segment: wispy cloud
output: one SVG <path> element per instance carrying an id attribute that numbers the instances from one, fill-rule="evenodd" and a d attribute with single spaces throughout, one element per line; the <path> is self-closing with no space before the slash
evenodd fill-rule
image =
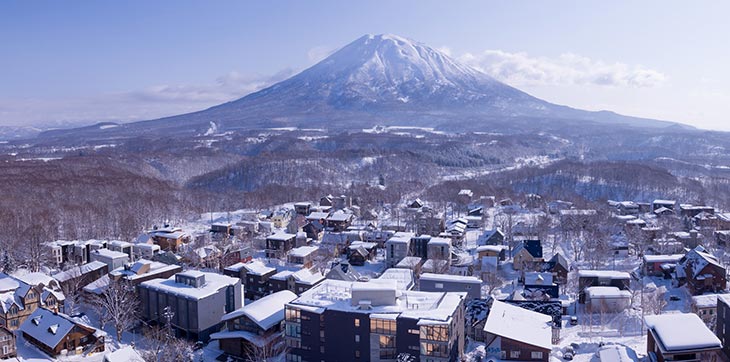
<path id="1" fill-rule="evenodd" d="M 112 93 L 81 97 L 73 97 L 46 99 L 38 98 L 0 99 L 0 125 L 16 125 L 43 124 L 60 121 L 88 121 L 89 123 L 103 121 L 131 121 L 151 119 L 199 110 L 239 98 L 285 79 L 295 73 L 291 68 L 269 75 L 256 74 L 248 75 L 233 72 L 220 76 L 207 84 L 167 84 L 152 85 L 143 89 L 117 93 Z"/>
<path id="2" fill-rule="evenodd" d="M 312 48 L 308 50 L 307 55 L 311 63 L 316 63 L 324 59 L 336 51 L 339 48 L 325 45 L 321 45 Z"/>
<path id="3" fill-rule="evenodd" d="M 565 53 L 555 58 L 536 56 L 531 56 L 524 52 L 513 53 L 500 50 L 486 50 L 478 54 L 467 53 L 459 57 L 459 60 L 480 70 L 498 79 L 515 86 L 532 85 L 592 85 L 626 87 L 652 87 L 660 85 L 667 80 L 666 75 L 656 70 L 637 65 L 630 65 L 618 62 L 610 63 L 571 53 Z"/>

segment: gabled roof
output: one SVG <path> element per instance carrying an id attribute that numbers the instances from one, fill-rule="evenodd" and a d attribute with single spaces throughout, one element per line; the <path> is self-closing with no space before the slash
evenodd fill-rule
<path id="1" fill-rule="evenodd" d="M 297 295 L 288 290 L 283 290 L 266 296 L 251 303 L 237 310 L 227 314 L 222 317 L 222 321 L 227 321 L 245 316 L 258 325 L 264 331 L 269 329 L 284 320 L 284 310 L 286 304 L 296 299 Z"/>
<path id="2" fill-rule="evenodd" d="M 552 348 L 552 326 L 551 328 L 552 317 L 503 302 L 495 300 L 492 305 L 484 327 L 485 332 L 548 350 Z"/>
<path id="3" fill-rule="evenodd" d="M 551 269 L 558 265 L 562 266 L 565 270 L 570 270 L 569 267 L 568 261 L 560 253 L 556 253 L 546 264 L 547 264 L 547 269 Z"/>
<path id="4" fill-rule="evenodd" d="M 514 248 L 513 254 L 516 255 L 521 249 L 525 249 L 533 258 L 543 258 L 543 251 L 542 246 L 540 240 L 524 240 Z"/>
<path id="5" fill-rule="evenodd" d="M 97 332 L 94 328 L 89 326 L 83 325 L 74 321 L 69 317 L 63 314 L 58 313 L 54 313 L 44 308 L 38 308 L 34 313 L 29 316 L 21 326 L 19 330 L 31 336 L 41 343 L 53 349 L 72 331 L 77 324 L 80 328 L 88 330 L 90 334 Z"/>
<path id="6" fill-rule="evenodd" d="M 689 276 L 693 278 L 697 277 L 707 265 L 712 265 L 725 271 L 725 269 L 718 261 L 716 257 L 706 252 L 702 246 L 697 246 L 696 248 L 691 250 L 679 261 L 677 271 L 678 277 Z M 691 268 L 691 275 L 685 275 L 687 267 Z"/>

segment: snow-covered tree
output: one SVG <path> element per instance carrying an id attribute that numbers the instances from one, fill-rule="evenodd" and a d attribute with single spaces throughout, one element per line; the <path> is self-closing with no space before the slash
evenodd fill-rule
<path id="1" fill-rule="evenodd" d="M 134 291 L 134 287 L 129 283 L 122 280 L 117 281 L 111 280 L 108 286 L 102 293 L 91 298 L 91 304 L 94 305 L 96 310 L 103 313 L 114 326 L 116 333 L 117 341 L 122 342 L 122 333 L 130 329 L 139 321 L 138 317 L 139 301 Z"/>

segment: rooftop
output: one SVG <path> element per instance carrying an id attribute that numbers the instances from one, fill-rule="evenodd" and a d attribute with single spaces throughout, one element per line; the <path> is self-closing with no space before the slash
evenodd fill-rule
<path id="1" fill-rule="evenodd" d="M 486 332 L 534 346 L 549 350 L 553 347 L 551 343 L 552 335 L 552 317 L 536 312 L 495 300 L 488 315 L 484 328 Z"/>
<path id="2" fill-rule="evenodd" d="M 252 321 L 258 325 L 263 330 L 267 330 L 284 320 L 284 315 L 285 305 L 297 298 L 296 294 L 288 290 L 284 290 L 266 296 L 247 305 L 223 316 L 221 321 L 226 321 L 244 316 L 248 317 Z"/>
<path id="3" fill-rule="evenodd" d="M 215 273 L 203 272 L 185 272 L 184 275 L 205 275 L 205 284 L 198 288 L 185 284 L 177 283 L 174 276 L 167 279 L 155 279 L 141 283 L 140 287 L 151 289 L 187 298 L 199 300 L 216 293 L 221 289 L 230 286 L 235 285 L 240 282 L 238 278 L 234 278 Z"/>
<path id="4" fill-rule="evenodd" d="M 657 341 L 662 351 L 671 352 L 712 348 L 718 349 L 722 347 L 720 340 L 713 334 L 696 314 L 688 313 L 673 313 L 671 314 L 651 315 L 645 317 L 645 321 L 649 329 L 651 329 L 657 338 Z"/>

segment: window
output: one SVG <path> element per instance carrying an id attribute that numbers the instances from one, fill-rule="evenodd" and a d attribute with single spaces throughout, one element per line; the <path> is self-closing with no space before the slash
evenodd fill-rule
<path id="1" fill-rule="evenodd" d="M 531 359 L 542 359 L 543 357 L 543 352 L 539 351 L 537 352 L 531 352 Z"/>
<path id="2" fill-rule="evenodd" d="M 287 337 L 300 338 L 301 338 L 301 328 L 299 325 L 293 324 L 286 324 L 285 329 L 285 334 Z"/>
<path id="3" fill-rule="evenodd" d="M 13 327 L 17 327 L 19 325 L 19 321 L 16 319 L 15 319 L 11 321 L 10 325 Z"/>
<path id="4" fill-rule="evenodd" d="M 435 326 L 420 326 L 420 340 L 441 341 L 448 342 L 449 335 L 447 326 Z"/>
<path id="5" fill-rule="evenodd" d="M 435 283 L 435 288 L 438 289 L 443 289 L 444 287 L 443 283 Z"/>
<path id="6" fill-rule="evenodd" d="M 360 352 L 359 350 L 355 350 L 355 358 L 360 358 Z"/>
<path id="7" fill-rule="evenodd" d="M 285 311 L 285 318 L 287 322 L 294 323 L 300 323 L 301 319 L 301 312 L 299 309 L 291 308 L 287 307 Z"/>
<path id="8" fill-rule="evenodd" d="M 520 358 L 520 351 L 510 351 L 510 358 Z"/>
<path id="9" fill-rule="evenodd" d="M 286 356 L 286 362 L 301 362 L 302 360 L 301 356 L 295 355 L 296 354 L 287 353 Z"/>
<path id="10" fill-rule="evenodd" d="M 3 346 L 3 354 L 6 355 L 9 353 L 9 348 L 6 344 L 6 346 Z"/>
<path id="11" fill-rule="evenodd" d="M 421 332 L 417 329 L 408 329 L 408 333 L 410 334 L 419 335 L 420 333 Z"/>
<path id="12" fill-rule="evenodd" d="M 370 329 L 371 333 L 384 334 L 394 335 L 396 332 L 396 320 L 371 319 L 370 324 Z"/>
<path id="13" fill-rule="evenodd" d="M 360 341 L 360 336 L 359 334 L 355 334 L 354 339 L 356 343 L 359 343 Z"/>
<path id="14" fill-rule="evenodd" d="M 320 346 L 320 353 L 323 354 L 325 353 L 325 348 L 324 346 Z"/>
<path id="15" fill-rule="evenodd" d="M 354 326 L 356 327 L 360 327 L 360 320 L 357 318 L 355 318 L 354 321 Z"/>
<path id="16" fill-rule="evenodd" d="M 449 357 L 448 352 L 448 345 L 444 343 L 421 343 L 421 355 L 433 357 L 442 357 L 444 358 Z"/>

